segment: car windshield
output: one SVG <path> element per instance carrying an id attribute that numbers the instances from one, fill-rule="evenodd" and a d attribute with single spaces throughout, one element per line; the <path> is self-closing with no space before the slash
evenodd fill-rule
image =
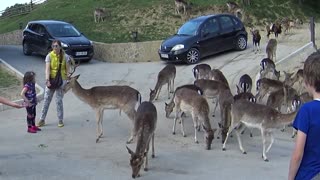
<path id="1" fill-rule="evenodd" d="M 177 33 L 179 35 L 196 35 L 197 33 L 197 31 L 200 25 L 200 22 L 198 21 L 189 21 L 187 22 L 179 28 L 179 29 Z"/>
<path id="2" fill-rule="evenodd" d="M 57 37 L 79 37 L 81 35 L 72 25 L 68 24 L 48 24 L 47 26 L 48 30 L 52 36 Z"/>

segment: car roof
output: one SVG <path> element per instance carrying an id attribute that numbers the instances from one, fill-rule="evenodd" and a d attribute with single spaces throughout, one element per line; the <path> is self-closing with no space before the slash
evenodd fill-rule
<path id="1" fill-rule="evenodd" d="M 203 21 L 207 20 L 207 19 L 212 17 L 227 16 L 233 16 L 231 14 L 227 14 L 221 13 L 223 14 L 214 14 L 202 16 L 196 17 L 190 20 L 191 21 L 201 21 L 199 22 Z"/>
<path id="2" fill-rule="evenodd" d="M 29 23 L 36 23 L 45 25 L 50 24 L 70 24 L 68 23 L 63 21 L 51 20 L 38 20 L 34 21 L 30 21 Z"/>

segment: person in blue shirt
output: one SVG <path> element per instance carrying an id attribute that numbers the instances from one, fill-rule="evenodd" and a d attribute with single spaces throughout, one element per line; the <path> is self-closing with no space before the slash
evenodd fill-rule
<path id="1" fill-rule="evenodd" d="M 290 163 L 288 180 L 320 180 L 320 53 L 317 52 L 310 55 L 306 60 L 304 64 L 304 77 L 305 87 L 309 94 L 313 95 L 313 101 L 308 102 L 302 105 L 293 123 L 293 127 L 298 131 L 295 145 L 291 159 Z"/>

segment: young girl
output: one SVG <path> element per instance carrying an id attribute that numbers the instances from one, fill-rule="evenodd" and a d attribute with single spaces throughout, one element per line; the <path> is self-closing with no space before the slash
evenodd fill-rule
<path id="1" fill-rule="evenodd" d="M 35 126 L 35 122 L 36 110 L 37 101 L 35 85 L 35 73 L 31 71 L 24 73 L 23 84 L 24 85 L 22 90 L 21 95 L 24 100 L 24 102 L 27 112 L 27 125 L 28 127 L 27 132 L 31 133 L 35 133 L 42 130 Z"/>

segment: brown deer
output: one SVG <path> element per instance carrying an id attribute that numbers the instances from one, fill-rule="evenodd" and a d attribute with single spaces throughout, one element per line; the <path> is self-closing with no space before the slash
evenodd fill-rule
<path id="1" fill-rule="evenodd" d="M 128 151 L 128 152 L 131 156 L 130 161 L 130 165 L 132 169 L 132 178 L 139 177 L 140 177 L 139 171 L 140 171 L 142 164 L 144 164 L 144 171 L 148 171 L 148 155 L 150 144 L 150 140 L 152 140 L 152 158 L 156 157 L 155 156 L 154 147 L 154 136 L 157 123 L 157 111 L 155 106 L 150 102 L 145 101 L 141 103 L 137 110 L 137 111 L 134 122 L 134 131 L 137 136 L 137 143 L 135 152 L 133 152 L 130 148 L 126 147 Z"/>
<path id="2" fill-rule="evenodd" d="M 198 64 L 200 65 L 196 65 L 192 70 L 193 74 L 195 79 L 209 79 L 211 68 L 211 66 L 207 64 Z"/>
<path id="3" fill-rule="evenodd" d="M 202 79 L 197 79 L 199 80 L 195 80 L 194 85 L 195 85 L 201 89 L 202 89 L 203 93 L 204 96 L 209 99 L 216 99 L 216 102 L 218 102 L 219 96 L 220 93 L 226 89 L 230 89 L 229 88 L 226 84 L 219 81 L 214 80 Z M 213 112 L 213 116 L 215 116 L 215 113 L 218 103 L 216 103 Z"/>
<path id="4" fill-rule="evenodd" d="M 284 84 L 289 85 L 285 83 L 278 80 L 275 80 L 266 78 L 262 78 L 257 81 L 257 85 L 256 85 L 258 93 L 256 95 L 257 101 L 261 102 L 261 101 L 267 93 L 270 93 L 278 90 L 283 88 Z M 291 86 L 290 84 L 289 86 Z"/>
<path id="5" fill-rule="evenodd" d="M 238 85 L 236 85 L 238 94 L 244 92 L 251 92 L 252 86 L 252 81 L 251 77 L 247 74 L 245 74 L 240 77 Z"/>
<path id="6" fill-rule="evenodd" d="M 219 81 L 223 83 L 227 86 L 229 87 L 229 84 L 226 78 L 222 72 L 218 69 L 212 69 L 209 74 L 209 79 Z"/>
<path id="7" fill-rule="evenodd" d="M 180 14 L 180 9 L 183 9 L 183 14 L 186 14 L 187 13 L 187 9 L 188 3 L 186 1 L 182 0 L 175 0 L 175 10 L 176 14 Z"/>
<path id="8" fill-rule="evenodd" d="M 198 87 L 193 84 L 188 84 L 181 86 L 177 87 L 171 100 L 168 104 L 166 102 L 165 105 L 166 118 L 170 118 L 169 117 L 173 110 L 175 106 L 174 99 L 175 95 L 177 91 L 183 88 L 187 88 L 188 89 L 193 90 L 199 94 L 199 95 L 203 95 L 203 93 L 202 89 Z"/>
<path id="9" fill-rule="evenodd" d="M 250 31 L 252 35 L 253 48 L 253 52 L 255 52 L 256 53 L 261 51 L 260 46 L 261 36 L 259 30 L 257 29 L 250 28 Z"/>
<path id="10" fill-rule="evenodd" d="M 274 22 L 276 23 L 272 23 L 271 25 L 268 25 L 270 24 L 266 25 L 267 36 L 269 39 L 270 34 L 273 33 L 274 33 L 276 39 L 278 36 L 278 35 L 282 33 L 282 28 L 281 23 L 277 22 Z"/>
<path id="11" fill-rule="evenodd" d="M 184 112 L 190 112 L 192 116 L 194 128 L 195 135 L 194 138 L 195 143 L 199 143 L 197 137 L 197 133 L 200 129 L 200 122 L 202 125 L 202 127 L 205 132 L 206 149 L 209 150 L 211 149 L 211 145 L 212 141 L 214 138 L 214 133 L 217 129 L 212 129 L 211 126 L 209 116 L 209 106 L 205 98 L 203 97 L 193 90 L 188 89 L 186 88 L 182 88 L 176 92 L 174 99 L 175 107 L 176 105 L 176 114 L 174 119 L 173 130 L 173 134 L 175 134 L 175 130 L 176 122 L 178 118 L 181 118 L 181 128 L 182 133 L 183 137 L 186 137 L 184 130 L 184 125 L 183 118 L 181 117 L 181 113 Z"/>
<path id="12" fill-rule="evenodd" d="M 284 105 L 288 108 L 289 108 L 289 103 L 291 106 L 291 102 L 295 99 L 298 94 L 296 90 L 291 87 L 287 86 L 283 86 L 283 88 L 273 92 L 272 91 L 268 97 L 267 103 L 267 107 L 268 106 L 273 108 L 281 112 L 281 108 L 283 104 Z M 287 112 L 291 111 L 287 109 Z"/>
<path id="13" fill-rule="evenodd" d="M 174 87 L 174 81 L 176 74 L 176 69 L 175 65 L 169 64 L 168 64 L 158 73 L 157 82 L 155 86 L 154 90 L 150 89 L 150 96 L 149 101 L 157 100 L 159 96 L 161 89 L 163 85 L 168 84 L 168 99 L 170 99 L 170 93 L 173 93 Z"/>
<path id="14" fill-rule="evenodd" d="M 78 79 L 80 75 L 76 75 L 78 76 L 70 77 L 64 88 L 65 93 L 72 89 L 72 92 L 81 100 L 86 103 L 95 111 L 97 124 L 97 133 L 96 144 L 103 135 L 103 115 L 105 109 L 120 109 L 120 114 L 123 110 L 132 122 L 134 122 L 134 117 L 136 112 L 135 107 L 136 105 L 141 103 L 141 94 L 135 89 L 128 86 L 96 86 L 89 89 L 85 89 L 79 84 Z M 133 139 L 134 135 L 134 131 L 132 129 L 130 138 L 127 141 L 127 143 L 131 143 Z"/>
<path id="15" fill-rule="evenodd" d="M 95 8 L 94 13 L 94 20 L 96 23 L 103 22 L 105 20 L 106 14 L 106 9 L 104 8 Z"/>
<path id="16" fill-rule="evenodd" d="M 268 58 L 265 58 L 261 60 L 260 65 L 260 79 L 263 78 L 268 78 L 272 79 L 279 80 L 280 76 L 280 71 L 277 71 L 276 68 L 275 64 L 272 60 Z"/>
<path id="17" fill-rule="evenodd" d="M 266 45 L 266 49 L 267 57 L 275 62 L 276 62 L 276 58 L 277 44 L 277 40 L 275 39 L 270 39 L 268 42 L 267 47 Z"/>
<path id="18" fill-rule="evenodd" d="M 243 154 L 247 154 L 243 147 L 241 142 L 240 133 L 245 126 L 253 128 L 259 128 L 261 132 L 263 147 L 262 157 L 264 161 L 268 161 L 266 154 L 271 148 L 274 141 L 273 133 L 273 129 L 278 128 L 291 123 L 294 119 L 296 115 L 296 111 L 292 113 L 288 114 L 283 114 L 268 106 L 259 104 L 255 104 L 246 100 L 240 100 L 235 102 L 231 106 L 231 124 L 227 133 L 227 136 L 223 144 L 222 150 L 225 151 L 226 149 L 226 143 L 231 132 L 235 127 L 239 127 L 236 129 L 236 133 L 240 149 Z M 267 136 L 270 136 L 271 140 L 268 148 L 266 145 Z M 294 105 L 296 109 L 300 103 L 295 101 Z"/>
<path id="19" fill-rule="evenodd" d="M 238 4 L 235 2 L 230 1 L 226 3 L 228 10 L 228 12 L 233 12 L 235 10 L 240 8 Z"/>

